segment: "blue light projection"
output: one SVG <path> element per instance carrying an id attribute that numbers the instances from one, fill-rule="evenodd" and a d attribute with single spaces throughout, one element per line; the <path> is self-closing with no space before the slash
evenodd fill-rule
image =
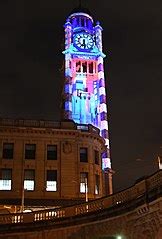
<path id="1" fill-rule="evenodd" d="M 64 88 L 65 102 L 64 108 L 65 114 L 65 118 L 72 119 L 79 124 L 91 124 L 95 126 L 100 129 L 100 135 L 105 139 L 105 143 L 107 150 L 104 152 L 102 160 L 103 160 L 103 168 L 111 168 L 110 155 L 109 150 L 108 127 L 107 115 L 106 94 L 105 88 L 104 69 L 103 59 L 105 55 L 102 51 L 102 28 L 98 21 L 96 26 L 94 26 L 93 19 L 89 14 L 81 12 L 77 12 L 70 15 L 65 24 L 65 50 L 62 52 L 65 56 L 65 84 Z"/>

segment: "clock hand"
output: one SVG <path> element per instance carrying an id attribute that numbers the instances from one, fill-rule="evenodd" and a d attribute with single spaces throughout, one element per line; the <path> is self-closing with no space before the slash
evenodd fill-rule
<path id="1" fill-rule="evenodd" d="M 85 39 L 83 39 L 83 44 L 81 44 L 85 47 L 84 48 L 86 47 Z"/>

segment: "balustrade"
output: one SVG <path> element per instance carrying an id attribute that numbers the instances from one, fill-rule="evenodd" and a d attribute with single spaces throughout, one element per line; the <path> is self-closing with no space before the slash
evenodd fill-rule
<path id="1" fill-rule="evenodd" d="M 109 207 L 127 202 L 131 201 L 133 198 L 135 201 L 138 199 L 146 192 L 151 190 L 155 188 L 156 189 L 161 187 L 162 179 L 162 172 L 161 170 L 156 173 L 148 178 L 141 181 L 137 183 L 133 186 L 132 187 L 110 196 L 85 203 L 77 205 L 67 207 L 63 208 L 51 209 L 31 212 L 25 213 L 0 214 L 0 224 L 12 224 L 36 222 L 46 220 L 53 220 L 59 218 L 65 218 L 74 217 L 74 216 L 86 214 L 90 212 L 94 212 L 94 213 L 100 210 L 109 208 Z M 155 189 L 155 193 L 157 192 Z"/>

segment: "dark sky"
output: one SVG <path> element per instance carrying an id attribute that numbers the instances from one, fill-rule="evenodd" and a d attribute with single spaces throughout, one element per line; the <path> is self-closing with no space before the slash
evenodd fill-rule
<path id="1" fill-rule="evenodd" d="M 115 191 L 129 186 L 133 184 L 137 178 L 155 172 L 157 168 L 156 161 L 157 155 L 160 154 L 162 143 L 162 27 L 162 0 L 151 1 L 151 0 L 122 1 L 116 0 L 111 1 L 105 0 L 98 1 L 94 0 L 84 1 L 83 5 L 89 8 L 96 21 L 98 19 L 104 29 L 103 36 L 104 51 L 107 56 L 105 60 L 105 72 L 106 78 L 110 133 L 112 166 L 115 171 L 114 178 L 114 187 Z M 63 46 L 64 32 L 63 25 L 69 13 L 78 5 L 78 1 L 74 0 L 67 1 L 63 0 L 56 1 L 54 0 L 0 0 L 0 78 L 1 82 L 0 93 L 0 117 L 15 118 L 29 118 L 51 120 L 59 120 L 59 107 L 62 79 L 60 71 L 63 63 L 62 46 Z"/>

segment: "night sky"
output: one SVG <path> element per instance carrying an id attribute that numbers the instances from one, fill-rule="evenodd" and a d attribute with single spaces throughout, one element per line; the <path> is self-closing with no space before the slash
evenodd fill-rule
<path id="1" fill-rule="evenodd" d="M 114 190 L 117 191 L 130 186 L 140 177 L 151 174 L 157 170 L 157 155 L 162 154 L 162 110 L 162 6 L 162 0 L 156 0 L 117 1 L 100 0 L 102 1 L 91 0 L 87 1 L 83 0 L 83 6 L 88 8 L 91 12 L 95 20 L 99 20 L 103 28 L 103 44 L 104 52 L 107 56 L 105 59 L 105 70 L 109 118 L 109 123 L 111 146 L 112 167 L 115 172 L 114 177 Z M 13 118 L 41 119 L 48 120 L 59 120 L 60 115 L 59 110 L 61 98 L 62 84 L 63 81 L 61 71 L 63 60 L 62 54 L 64 39 L 64 32 L 63 25 L 68 15 L 74 8 L 78 6 L 78 1 L 74 0 L 67 1 L 63 0 L 56 1 L 54 0 L 0 0 L 0 78 L 1 82 L 0 93 L 0 117 Z"/>

